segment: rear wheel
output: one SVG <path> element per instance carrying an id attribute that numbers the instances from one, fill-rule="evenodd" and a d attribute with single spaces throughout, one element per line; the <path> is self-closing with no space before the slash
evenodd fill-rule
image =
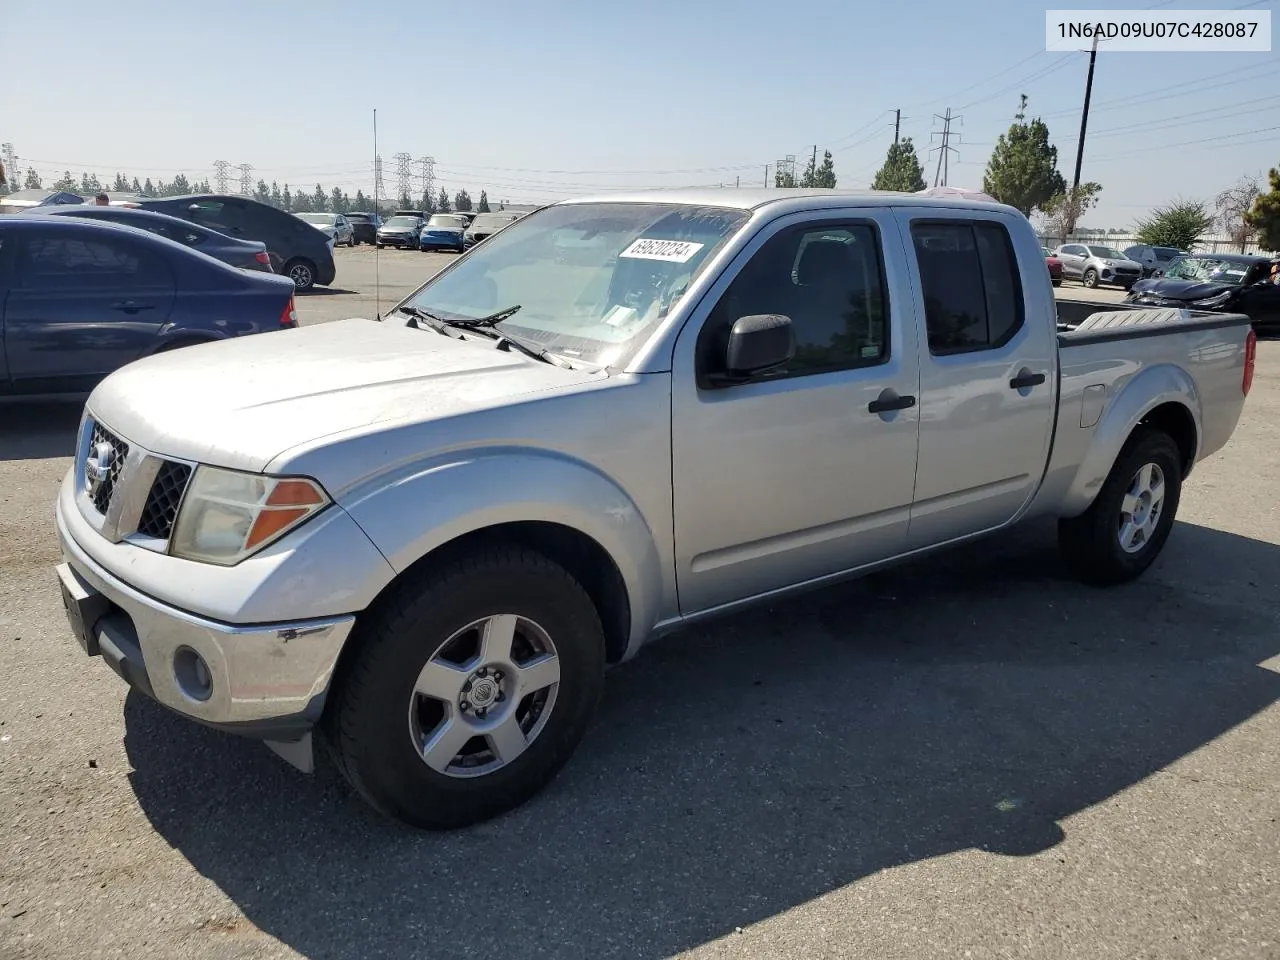
<path id="1" fill-rule="evenodd" d="M 1060 287 L 1062 283 L 1062 278 L 1052 278 L 1052 285 L 1055 287 Z"/>
<path id="2" fill-rule="evenodd" d="M 1099 278 L 1097 271 L 1093 268 L 1089 268 L 1084 273 L 1082 283 L 1087 288 L 1095 288 L 1098 286 Z"/>
<path id="3" fill-rule="evenodd" d="M 1169 435 L 1154 428 L 1140 427 L 1125 445 L 1091 507 L 1081 516 L 1059 520 L 1059 545 L 1064 556 L 1080 580 L 1097 585 L 1115 585 L 1139 577 L 1159 554 L 1172 530 L 1180 498 L 1182 471 L 1182 453 Z"/>
<path id="4" fill-rule="evenodd" d="M 325 738 L 346 778 L 369 803 L 388 816 L 425 829 L 451 829 L 492 818 L 530 799 L 554 777 L 582 738 L 603 690 L 604 638 L 598 613 L 582 586 L 563 569 L 540 554 L 517 546 L 494 546 L 462 557 L 401 590 L 361 627 L 350 661 L 343 665 L 324 725 Z"/>

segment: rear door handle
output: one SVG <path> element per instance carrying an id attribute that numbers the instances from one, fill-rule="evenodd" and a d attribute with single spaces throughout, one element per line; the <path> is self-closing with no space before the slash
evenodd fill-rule
<path id="1" fill-rule="evenodd" d="M 875 414 L 905 409 L 913 407 L 916 402 L 916 397 L 912 395 L 887 397 L 882 396 L 868 404 L 868 412 Z"/>
<path id="2" fill-rule="evenodd" d="M 1046 381 L 1046 375 L 1042 373 L 1028 373 L 1021 373 L 1009 381 L 1009 385 L 1011 389 L 1021 389 L 1042 384 Z"/>
<path id="3" fill-rule="evenodd" d="M 121 311 L 132 314 L 145 310 L 153 309 L 155 304 L 146 303 L 142 303 L 130 300 L 116 302 L 111 305 L 111 309 Z"/>

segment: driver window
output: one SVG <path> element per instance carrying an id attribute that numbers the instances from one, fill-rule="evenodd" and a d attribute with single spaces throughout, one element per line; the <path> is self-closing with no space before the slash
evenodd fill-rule
<path id="1" fill-rule="evenodd" d="M 790 317 L 796 344 L 795 357 L 777 376 L 798 376 L 878 365 L 888 359 L 888 299 L 878 233 L 873 225 L 865 223 L 841 223 L 819 228 L 807 226 L 784 229 L 767 241 L 743 268 L 705 321 L 697 346 L 699 371 L 716 372 L 722 366 L 732 324 L 745 315 L 778 314 Z"/>

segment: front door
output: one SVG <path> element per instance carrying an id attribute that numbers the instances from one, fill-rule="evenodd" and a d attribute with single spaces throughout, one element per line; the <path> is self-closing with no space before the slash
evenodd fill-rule
<path id="1" fill-rule="evenodd" d="M 127 238 L 109 237 L 106 230 L 87 235 L 69 230 L 24 231 L 17 249 L 14 282 L 4 307 L 5 346 L 14 393 L 88 392 L 107 374 L 146 353 L 171 312 L 175 294 L 174 278 L 166 261 L 150 249 Z"/>
<path id="2" fill-rule="evenodd" d="M 1083 276 L 1084 264 L 1087 258 L 1087 250 L 1081 245 L 1070 244 L 1063 246 L 1058 258 L 1062 261 L 1064 277 L 1079 279 Z"/>
<path id="3" fill-rule="evenodd" d="M 916 462 L 918 367 L 913 306 L 907 296 L 899 233 L 889 210 L 852 210 L 815 223 L 811 214 L 770 223 L 743 251 L 683 329 L 675 349 L 672 380 L 672 440 L 676 570 L 681 610 L 686 615 L 838 572 L 900 553 L 905 541 Z M 760 313 L 790 316 L 796 340 L 795 359 L 773 375 L 731 386 L 717 386 L 706 377 L 722 367 L 728 331 L 736 319 Z"/>
<path id="4" fill-rule="evenodd" d="M 1040 266 L 1034 246 L 1016 254 L 1006 218 L 930 211 L 927 217 L 900 213 L 914 256 L 923 302 L 927 335 L 920 351 L 921 379 L 919 464 L 908 539 L 911 548 L 928 546 L 1000 526 L 1014 517 L 1037 489 L 1046 465 L 1056 406 L 1056 334 L 1052 288 L 1040 281 Z M 1023 277 L 1036 277 L 1024 289 Z"/>

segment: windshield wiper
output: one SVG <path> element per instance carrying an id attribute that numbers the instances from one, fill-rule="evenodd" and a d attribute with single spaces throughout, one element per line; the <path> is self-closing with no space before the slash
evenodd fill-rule
<path id="1" fill-rule="evenodd" d="M 522 305 L 514 305 L 486 316 L 477 318 L 460 318 L 456 320 L 446 321 L 453 326 L 465 328 L 479 328 L 492 327 L 512 316 L 522 309 Z"/>

